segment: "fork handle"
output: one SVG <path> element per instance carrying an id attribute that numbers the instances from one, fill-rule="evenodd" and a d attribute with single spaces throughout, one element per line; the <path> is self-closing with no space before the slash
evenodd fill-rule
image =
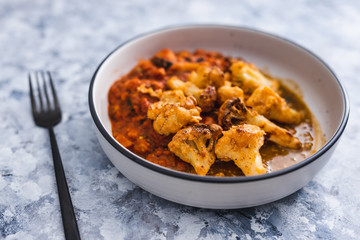
<path id="1" fill-rule="evenodd" d="M 80 236 L 72 202 L 67 183 L 60 155 L 58 147 L 53 128 L 51 127 L 47 130 L 49 130 L 50 139 L 52 151 L 54 167 L 59 199 L 60 205 L 65 237 L 68 240 L 80 240 Z"/>

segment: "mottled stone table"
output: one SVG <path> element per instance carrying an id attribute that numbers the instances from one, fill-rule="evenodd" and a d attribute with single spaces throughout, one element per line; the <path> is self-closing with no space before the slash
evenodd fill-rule
<path id="1" fill-rule="evenodd" d="M 360 163 L 359 159 L 360 125 L 360 43 L 360 1 L 264 1 L 190 1 L 124 1 L 18 0 L 2 0 L 0 4 L 0 224 L 0 239 L 64 239 L 47 131 L 34 126 L 31 116 L 28 95 L 27 72 L 32 70 L 47 69 L 53 71 L 64 112 L 62 123 L 55 129 L 66 172 L 80 231 L 83 239 L 299 239 L 359 239 L 360 231 Z M 161 199 L 135 186 L 117 171 L 102 151 L 96 138 L 88 108 L 87 97 L 89 82 L 98 64 L 111 50 L 124 41 L 141 33 L 171 25 L 187 23 L 212 23 L 244 26 L 270 32 L 290 39 L 306 47 L 322 58 L 330 65 L 346 87 L 351 101 L 351 114 L 347 129 L 332 159 L 320 173 L 303 189 L 279 201 L 254 208 L 231 210 L 208 210 L 184 206 Z"/>

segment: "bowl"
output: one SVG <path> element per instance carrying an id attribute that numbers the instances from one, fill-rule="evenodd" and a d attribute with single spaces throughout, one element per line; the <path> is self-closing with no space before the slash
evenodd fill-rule
<path id="1" fill-rule="evenodd" d="M 349 101 L 343 86 L 328 65 L 313 53 L 295 43 L 281 37 L 253 29 L 231 26 L 207 25 L 192 25 L 166 28 L 138 36 L 120 45 L 103 60 L 95 72 L 91 81 L 89 91 L 89 106 L 99 142 L 105 153 L 118 170 L 131 181 L 145 190 L 162 198 L 182 204 L 196 207 L 218 209 L 228 209 L 249 207 L 268 203 L 282 198 L 304 187 L 323 167 L 329 160 L 346 126 L 349 113 Z M 111 133 L 111 126 L 108 114 L 108 102 L 107 97 L 108 91 L 113 82 L 133 68 L 140 59 L 148 58 L 165 47 L 175 51 L 184 50 L 194 50 L 199 48 L 216 51 L 226 55 L 243 58 L 254 63 L 261 69 L 268 69 L 273 76 L 292 79 L 301 89 L 304 100 L 317 119 L 325 136 L 326 142 L 316 153 L 303 161 L 283 169 L 262 175 L 242 177 L 223 177 L 201 176 L 176 171 L 152 163 L 132 153 L 115 140 Z"/>

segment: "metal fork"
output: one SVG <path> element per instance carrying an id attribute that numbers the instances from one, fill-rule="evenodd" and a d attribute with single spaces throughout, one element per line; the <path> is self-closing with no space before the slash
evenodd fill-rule
<path id="1" fill-rule="evenodd" d="M 54 168 L 55 172 L 60 205 L 65 237 L 67 240 L 71 239 L 72 240 L 80 239 L 80 236 L 76 219 L 64 171 L 59 151 L 54 132 L 53 127 L 61 121 L 61 110 L 50 72 L 39 71 L 28 75 L 29 81 L 31 103 L 33 118 L 36 124 L 41 127 L 47 128 L 49 132 L 52 151 Z M 33 81 L 35 87 L 33 88 Z"/>

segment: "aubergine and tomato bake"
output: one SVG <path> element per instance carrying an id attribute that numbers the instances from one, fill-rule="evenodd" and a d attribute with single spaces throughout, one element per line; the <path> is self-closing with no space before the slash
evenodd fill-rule
<path id="1" fill-rule="evenodd" d="M 317 127 L 311 113 L 298 95 L 286 88 L 282 82 L 260 71 L 255 65 L 240 58 L 226 57 L 219 53 L 200 49 L 193 52 L 186 51 L 174 52 L 169 49 L 163 49 L 150 59 L 140 61 L 130 72 L 114 82 L 108 93 L 109 113 L 114 138 L 125 147 L 134 153 L 154 163 L 176 170 L 200 175 L 221 176 L 247 176 L 263 174 L 289 166 L 306 158 L 315 152 L 315 138 Z"/>

